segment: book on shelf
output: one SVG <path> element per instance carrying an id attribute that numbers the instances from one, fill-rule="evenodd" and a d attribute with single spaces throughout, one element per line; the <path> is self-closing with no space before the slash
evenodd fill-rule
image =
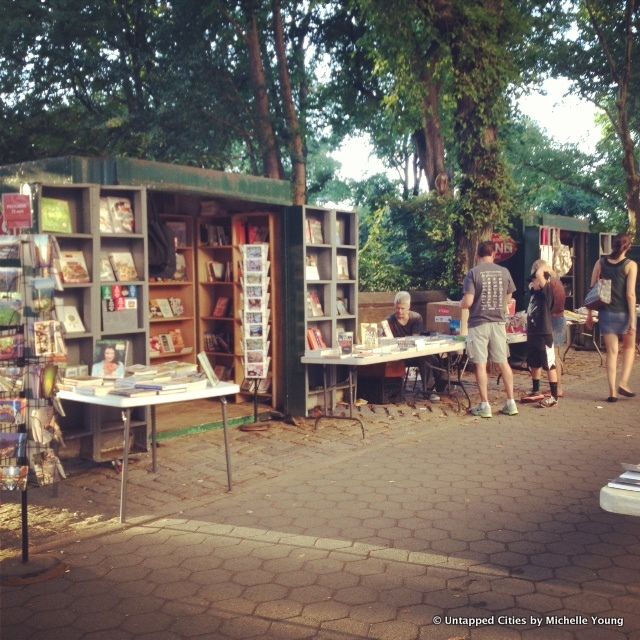
<path id="1" fill-rule="evenodd" d="M 187 281 L 187 269 L 186 260 L 185 256 L 181 253 L 176 253 L 175 257 L 176 259 L 176 269 L 173 275 L 173 280 L 180 281 Z"/>
<path id="2" fill-rule="evenodd" d="M 311 327 L 307 329 L 307 340 L 309 345 L 312 350 L 323 349 L 328 348 L 324 340 L 321 332 L 319 328 L 315 327 Z"/>
<path id="3" fill-rule="evenodd" d="M 226 317 L 229 309 L 230 298 L 225 296 L 221 296 L 216 299 L 215 305 L 213 309 L 212 316 L 219 318 Z"/>
<path id="4" fill-rule="evenodd" d="M 353 349 L 354 339 L 353 332 L 349 331 L 346 331 L 337 333 L 337 340 L 340 350 L 341 355 L 350 355 L 353 353 Z"/>
<path id="5" fill-rule="evenodd" d="M 338 245 L 343 245 L 347 244 L 346 237 L 346 220 L 340 217 L 336 217 L 336 226 L 335 243 Z"/>
<path id="6" fill-rule="evenodd" d="M 158 299 L 149 299 L 149 319 L 159 319 L 164 317 L 160 308 L 158 304 Z"/>
<path id="7" fill-rule="evenodd" d="M 172 341 L 176 352 L 178 353 L 182 352 L 185 348 L 185 343 L 181 328 L 177 328 L 169 331 L 169 335 Z"/>
<path id="8" fill-rule="evenodd" d="M 129 364 L 130 352 L 130 344 L 129 340 L 121 339 L 98 339 L 95 344 L 93 359 L 93 363 L 91 369 L 91 376 L 99 376 L 105 378 L 123 378 L 125 375 L 125 367 Z"/>
<path id="9" fill-rule="evenodd" d="M 59 258 L 62 282 L 67 284 L 86 283 L 90 283 L 90 277 L 84 255 L 82 250 L 71 250 L 67 251 L 61 251 Z"/>
<path id="10" fill-rule="evenodd" d="M 176 349 L 171 334 L 166 333 L 164 334 L 160 334 L 158 335 L 160 342 L 160 353 L 175 353 Z"/>
<path id="11" fill-rule="evenodd" d="M 348 298 L 336 298 L 336 310 L 338 315 L 349 315 L 348 306 Z"/>
<path id="12" fill-rule="evenodd" d="M 24 304 L 21 292 L 0 292 L 0 327 L 8 328 L 9 327 L 17 327 L 21 325 L 23 314 Z"/>
<path id="13" fill-rule="evenodd" d="M 256 384 L 256 379 L 250 378 L 245 377 L 241 383 L 240 388 L 242 392 L 247 393 L 253 392 Z"/>
<path id="14" fill-rule="evenodd" d="M 244 245 L 247 241 L 246 226 L 244 222 L 240 220 L 234 220 L 232 224 L 233 240 L 235 245 Z"/>
<path id="15" fill-rule="evenodd" d="M 170 220 L 166 220 L 165 223 L 171 235 L 174 239 L 175 247 L 185 247 L 189 246 L 189 242 L 187 232 L 187 221 Z"/>
<path id="16" fill-rule="evenodd" d="M 261 224 L 250 222 L 246 223 L 246 232 L 247 242 L 250 244 L 265 243 L 268 239 L 268 226 L 265 224 Z"/>
<path id="17" fill-rule="evenodd" d="M 129 251 L 113 251 L 108 253 L 108 257 L 116 277 L 117 281 L 122 282 L 134 281 L 138 280 L 138 275 L 132 253 Z"/>
<path id="18" fill-rule="evenodd" d="M 337 280 L 350 280 L 350 275 L 348 257 L 349 256 L 340 254 L 336 256 L 337 274 Z"/>
<path id="19" fill-rule="evenodd" d="M 118 196 L 108 196 L 107 198 L 113 231 L 115 233 L 133 233 L 135 229 L 134 212 L 130 198 Z"/>
<path id="20" fill-rule="evenodd" d="M 318 267 L 317 254 L 310 254 L 306 256 L 305 265 L 305 278 L 308 280 L 320 280 L 320 276 Z"/>
<path id="21" fill-rule="evenodd" d="M 114 271 L 108 256 L 103 254 L 100 259 L 100 282 L 116 282 L 116 277 Z"/>
<path id="22" fill-rule="evenodd" d="M 319 218 L 311 216 L 308 216 L 306 221 L 308 226 L 309 230 L 308 236 L 311 244 L 324 244 L 324 240 L 322 220 Z"/>
<path id="23" fill-rule="evenodd" d="M 197 354 L 197 359 L 202 371 L 206 376 L 212 386 L 215 386 L 220 382 L 217 376 L 206 353 L 202 351 Z"/>
<path id="24" fill-rule="evenodd" d="M 168 300 L 171 310 L 174 316 L 181 316 L 185 314 L 184 305 L 182 299 L 178 297 L 169 297 Z"/>
<path id="25" fill-rule="evenodd" d="M 316 317 L 321 317 L 325 315 L 318 291 L 314 289 L 310 289 L 307 294 L 308 302 L 308 307 L 310 311 L 311 316 Z"/>
<path id="26" fill-rule="evenodd" d="M 171 306 L 167 298 L 159 298 L 155 299 L 155 303 L 159 309 L 162 317 L 166 318 L 170 318 L 174 316 Z"/>
<path id="27" fill-rule="evenodd" d="M 4 267 L 0 267 L 0 293 L 21 292 L 22 274 L 22 267 Z"/>
<path id="28" fill-rule="evenodd" d="M 227 262 L 213 260 L 207 262 L 207 268 L 208 280 L 211 282 L 226 281 L 227 279 L 228 271 Z"/>
<path id="29" fill-rule="evenodd" d="M 113 233 L 114 231 L 113 225 L 109 208 L 109 203 L 107 197 L 101 196 L 99 199 L 99 229 L 100 233 Z"/>
<path id="30" fill-rule="evenodd" d="M 42 197 L 41 201 L 42 231 L 57 233 L 73 233 L 71 209 L 71 205 L 70 201 L 64 199 L 48 197 Z"/>
<path id="31" fill-rule="evenodd" d="M 56 305 L 55 309 L 57 318 L 62 324 L 66 333 L 84 333 L 86 330 L 81 317 L 75 305 L 68 305 L 62 304 L 60 305 Z"/>

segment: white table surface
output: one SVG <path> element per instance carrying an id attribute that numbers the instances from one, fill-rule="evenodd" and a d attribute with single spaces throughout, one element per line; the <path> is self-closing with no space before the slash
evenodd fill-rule
<path id="1" fill-rule="evenodd" d="M 424 348 L 413 348 L 382 353 L 375 353 L 364 356 L 334 356 L 306 355 L 301 357 L 302 364 L 323 365 L 332 365 L 363 366 L 428 356 L 433 355 L 450 352 L 462 352 L 465 347 L 465 341 L 451 341 L 450 343 L 440 342 L 432 345 L 428 345 Z"/>
<path id="2" fill-rule="evenodd" d="M 240 391 L 239 385 L 233 383 L 220 381 L 215 387 L 209 387 L 200 390 L 179 392 L 168 394 L 144 395 L 131 398 L 115 395 L 93 396 L 70 391 L 59 391 L 56 396 L 60 399 L 122 409 L 174 403 L 211 398 L 234 394 Z"/>

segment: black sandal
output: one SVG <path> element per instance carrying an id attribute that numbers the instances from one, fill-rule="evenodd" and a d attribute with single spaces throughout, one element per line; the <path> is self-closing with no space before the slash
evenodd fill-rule
<path id="1" fill-rule="evenodd" d="M 618 401 L 618 397 L 609 396 L 607 399 L 607 402 L 613 403 Z"/>
<path id="2" fill-rule="evenodd" d="M 631 398 L 636 396 L 636 393 L 630 391 L 623 388 L 624 387 L 619 386 L 617 390 L 620 395 Z"/>

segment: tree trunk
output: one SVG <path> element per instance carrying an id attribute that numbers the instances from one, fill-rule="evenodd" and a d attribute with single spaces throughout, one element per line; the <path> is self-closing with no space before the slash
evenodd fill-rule
<path id="1" fill-rule="evenodd" d="M 421 77 L 425 91 L 425 96 L 423 102 L 423 122 L 426 145 L 426 155 L 424 167 L 429 190 L 433 192 L 437 187 L 437 177 L 441 174 L 446 174 L 445 161 L 445 149 L 440 115 L 441 89 L 440 83 L 435 79 L 435 67 L 439 58 L 435 57 L 426 62 L 422 72 Z"/>
<path id="2" fill-rule="evenodd" d="M 254 12 L 248 18 L 248 27 L 246 35 L 249 57 L 250 75 L 256 104 L 257 124 L 257 131 L 263 162 L 263 176 L 283 180 L 284 174 L 270 112 L 269 99 L 267 89 L 267 80 L 260 50 L 260 42 L 256 16 Z"/>
<path id="3" fill-rule="evenodd" d="M 307 200 L 306 165 L 306 151 L 302 136 L 297 110 L 293 98 L 291 79 L 287 62 L 286 50 L 280 0 L 273 0 L 273 13 L 275 45 L 284 111 L 286 115 L 287 125 L 289 136 L 289 146 L 292 168 L 293 199 L 295 204 L 305 204 Z"/>

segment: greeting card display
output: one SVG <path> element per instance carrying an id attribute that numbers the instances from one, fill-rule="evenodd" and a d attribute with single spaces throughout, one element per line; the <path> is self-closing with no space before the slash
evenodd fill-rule
<path id="1" fill-rule="evenodd" d="M 242 282 L 244 288 L 242 297 L 243 303 L 243 343 L 245 379 L 263 379 L 268 376 L 270 363 L 270 341 L 268 340 L 270 311 L 269 272 L 270 265 L 269 256 L 269 246 L 266 242 L 242 245 L 243 267 L 242 271 L 244 275 Z"/>

